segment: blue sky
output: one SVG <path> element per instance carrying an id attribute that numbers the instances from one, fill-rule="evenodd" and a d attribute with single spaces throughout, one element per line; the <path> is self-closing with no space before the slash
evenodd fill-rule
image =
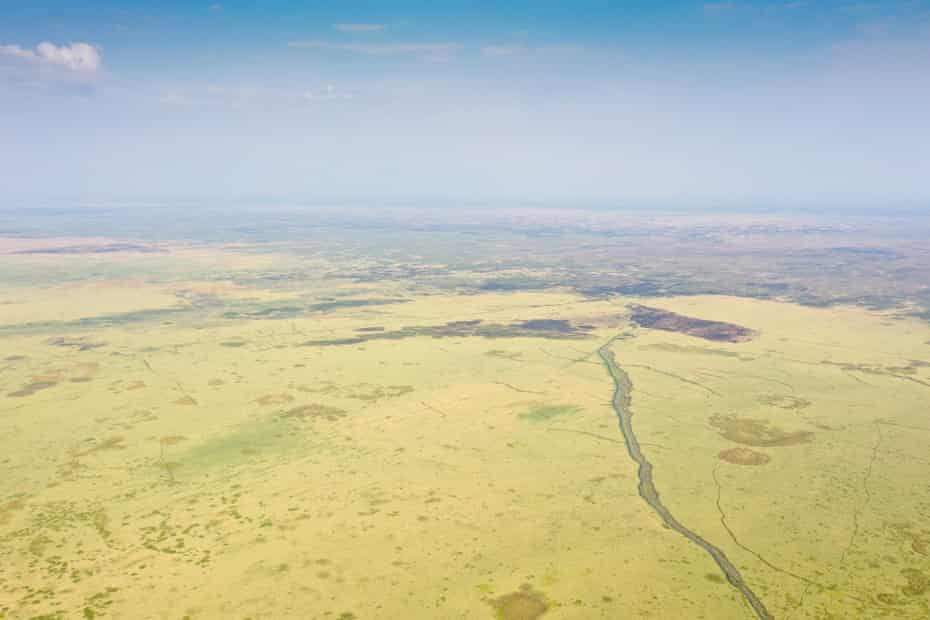
<path id="1" fill-rule="evenodd" d="M 0 192 L 11 200 L 96 200 L 189 196 L 217 199 L 248 196 L 304 201 L 350 198 L 395 200 L 408 198 L 545 200 L 625 205 L 894 206 L 930 203 L 930 0 L 845 1 L 809 0 L 744 1 L 482 2 L 53 2 L 0 0 Z"/>

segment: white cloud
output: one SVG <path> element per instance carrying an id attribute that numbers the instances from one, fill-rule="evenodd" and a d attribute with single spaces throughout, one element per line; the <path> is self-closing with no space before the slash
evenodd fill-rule
<path id="1" fill-rule="evenodd" d="M 79 73 L 90 74 L 97 72 L 102 64 L 102 56 L 98 47 L 84 42 L 76 42 L 69 45 L 58 46 L 49 42 L 41 42 L 34 50 L 14 45 L 0 45 L 0 56 L 4 56 L 18 59 L 29 62 L 62 68 L 68 71 Z"/>
<path id="2" fill-rule="evenodd" d="M 461 49 L 461 45 L 454 43 L 403 43 L 381 44 L 340 44 L 317 40 L 305 40 L 288 42 L 288 47 L 303 49 L 317 49 L 341 51 L 352 53 L 377 56 L 412 55 L 430 57 L 446 57 Z"/>
<path id="3" fill-rule="evenodd" d="M 333 25 L 334 29 L 344 32 L 355 33 L 363 33 L 374 32 L 384 30 L 385 26 L 383 24 L 363 23 L 338 23 Z"/>

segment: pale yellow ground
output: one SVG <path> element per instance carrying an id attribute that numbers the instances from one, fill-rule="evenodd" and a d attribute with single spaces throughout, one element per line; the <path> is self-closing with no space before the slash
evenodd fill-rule
<path id="1" fill-rule="evenodd" d="M 148 323 L 62 334 L 103 347 L 52 346 L 48 334 L 4 332 L 0 360 L 0 606 L 5 618 L 55 617 L 170 618 L 494 618 L 493 599 L 529 584 L 551 605 L 544 618 L 753 618 L 708 555 L 663 525 L 636 493 L 636 476 L 609 402 L 613 384 L 594 351 L 618 332 L 634 335 L 613 345 L 617 361 L 633 379 L 634 425 L 663 499 L 678 519 L 727 552 L 776 618 L 927 617 L 930 550 L 930 368 L 910 363 L 930 359 L 930 329 L 920 323 L 854 309 L 823 310 L 734 298 L 587 301 L 571 294 L 428 295 L 403 304 L 345 309 L 305 318 L 198 325 Z M 310 339 L 351 337 L 361 327 L 398 328 L 480 318 L 489 324 L 541 318 L 575 319 L 598 328 L 582 340 L 421 337 L 325 347 L 297 346 Z M 634 301 L 751 327 L 760 335 L 749 343 L 727 344 L 630 326 L 626 304 Z M 751 448 L 771 457 L 762 467 L 731 464 L 718 458 L 719 451 L 738 446 L 710 422 L 715 415 L 765 420 L 785 431 L 812 431 L 807 444 Z M 124 310 L 161 306 L 171 289 L 161 285 L 100 297 Z M 526 415 L 542 406 L 565 406 L 547 420 Z M 320 405 L 307 417 L 281 415 L 304 405 Z M 37 313 L 49 298 L 40 292 L 31 302 Z M 11 396 L 43 380 L 56 384 Z"/>

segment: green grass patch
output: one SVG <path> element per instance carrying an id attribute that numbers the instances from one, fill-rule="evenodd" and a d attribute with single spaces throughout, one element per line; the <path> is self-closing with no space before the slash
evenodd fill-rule
<path id="1" fill-rule="evenodd" d="M 582 408 L 573 405 L 535 404 L 519 415 L 519 418 L 532 422 L 544 422 L 578 413 Z"/>

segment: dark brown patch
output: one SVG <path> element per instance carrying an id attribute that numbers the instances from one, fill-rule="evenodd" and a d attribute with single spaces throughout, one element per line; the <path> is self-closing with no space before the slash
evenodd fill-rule
<path id="1" fill-rule="evenodd" d="M 138 380 L 140 381 L 134 381 L 128 384 L 125 389 L 130 391 L 135 390 L 141 389 L 147 387 L 144 381 Z"/>
<path id="2" fill-rule="evenodd" d="M 268 394 L 256 399 L 257 404 L 268 405 L 285 404 L 293 401 L 294 397 L 285 393 L 279 393 L 275 394 Z"/>
<path id="3" fill-rule="evenodd" d="M 800 398 L 788 395 L 770 394 L 759 396 L 758 401 L 763 404 L 782 409 L 789 410 L 798 410 L 806 408 L 810 406 L 811 402 L 805 399 Z"/>
<path id="4" fill-rule="evenodd" d="M 165 251 L 153 246 L 129 243 L 110 243 L 108 244 L 88 244 L 30 249 L 19 250 L 12 253 L 15 254 L 56 254 L 60 255 L 65 254 L 105 254 L 121 252 L 156 253 Z"/>
<path id="5" fill-rule="evenodd" d="M 779 447 L 811 442 L 814 436 L 813 432 L 803 431 L 786 432 L 766 421 L 732 416 L 715 415 L 710 420 L 711 425 L 718 429 L 721 435 L 731 441 L 746 445 L 758 447 Z"/>
<path id="6" fill-rule="evenodd" d="M 226 382 L 221 379 L 212 379 L 208 381 L 208 385 L 213 387 L 220 386 L 224 385 L 225 383 Z"/>
<path id="7" fill-rule="evenodd" d="M 303 342 L 301 346 L 333 346 L 352 345 L 379 340 L 394 340 L 422 336 L 436 338 L 469 337 L 480 337 L 492 339 L 501 338 L 514 338 L 579 339 L 588 338 L 589 328 L 575 325 L 568 321 L 559 319 L 533 319 L 507 324 L 484 323 L 481 319 L 469 320 L 451 321 L 441 325 L 404 327 L 397 330 L 366 333 L 359 332 L 357 336 Z"/>
<path id="8" fill-rule="evenodd" d="M 637 326 L 653 329 L 676 332 L 713 341 L 738 342 L 745 342 L 750 340 L 757 334 L 753 330 L 734 324 L 718 321 L 713 321 L 695 318 L 660 309 L 637 305 L 631 305 L 632 314 L 631 319 Z"/>
<path id="9" fill-rule="evenodd" d="M 738 447 L 722 451 L 717 455 L 720 459 L 733 464 L 741 465 L 758 466 L 767 464 L 771 458 L 767 455 L 747 448 Z"/>
<path id="10" fill-rule="evenodd" d="M 367 401 L 377 401 L 386 398 L 394 398 L 399 397 L 414 391 L 414 387 L 407 385 L 395 385 L 381 386 L 366 384 L 360 384 L 351 391 L 345 394 L 345 398 Z"/>
<path id="11" fill-rule="evenodd" d="M 367 333 L 374 332 L 382 332 L 385 328 L 381 326 L 372 326 L 368 327 L 356 328 L 357 332 Z"/>
<path id="12" fill-rule="evenodd" d="M 312 404 L 304 405 L 293 408 L 281 414 L 280 417 L 285 418 L 306 420 L 304 419 L 324 419 L 330 421 L 337 421 L 338 419 L 346 417 L 346 410 L 314 403 Z"/>
<path id="13" fill-rule="evenodd" d="M 194 406 L 198 404 L 196 400 L 192 396 L 186 395 L 172 402 L 175 404 L 187 406 Z"/>
<path id="14" fill-rule="evenodd" d="M 57 385 L 57 381 L 35 381 L 25 385 L 18 390 L 8 393 L 8 397 L 25 397 L 30 396 L 41 390 L 48 389 Z"/>
<path id="15" fill-rule="evenodd" d="M 910 597 L 921 596 L 927 593 L 930 588 L 930 578 L 919 570 L 911 568 L 906 568 L 901 571 L 902 575 L 907 579 L 908 584 L 901 589 L 902 593 Z"/>
<path id="16" fill-rule="evenodd" d="M 46 341 L 48 345 L 65 348 L 73 348 L 82 351 L 90 350 L 106 346 L 106 343 L 102 342 L 95 342 L 83 337 L 76 338 L 56 337 Z"/>
<path id="17" fill-rule="evenodd" d="M 13 512 L 20 510 L 26 505 L 22 498 L 18 498 L 13 500 L 0 504 L 0 523 L 6 523 L 11 517 Z"/>
<path id="18" fill-rule="evenodd" d="M 530 585 L 524 584 L 519 591 L 506 594 L 490 602 L 495 609 L 500 620 L 535 620 L 543 615 L 549 607 L 543 596 L 532 589 Z"/>
<path id="19" fill-rule="evenodd" d="M 568 320 L 560 319 L 533 319 L 523 321 L 518 324 L 519 328 L 532 331 L 555 332 L 568 334 L 583 329 L 590 329 L 590 326 L 573 326 Z"/>
<path id="20" fill-rule="evenodd" d="M 109 450 L 121 450 L 126 448 L 125 443 L 125 438 L 121 436 L 114 436 L 108 438 L 85 450 L 81 451 L 76 451 L 72 453 L 72 457 L 83 457 L 97 452 Z"/>

